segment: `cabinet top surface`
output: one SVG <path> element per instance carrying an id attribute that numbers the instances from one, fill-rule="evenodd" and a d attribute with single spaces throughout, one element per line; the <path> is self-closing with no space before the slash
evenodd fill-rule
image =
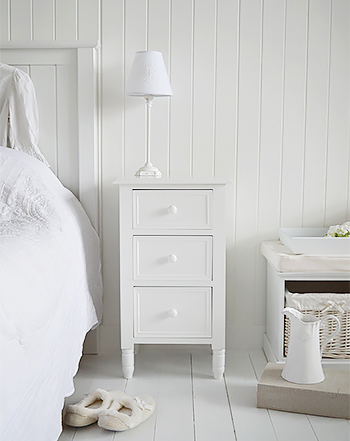
<path id="1" fill-rule="evenodd" d="M 112 182 L 113 184 L 120 185 L 128 185 L 140 187 L 156 187 L 164 185 L 182 186 L 203 185 L 222 185 L 231 184 L 233 180 L 221 178 L 200 179 L 194 178 L 182 178 L 184 179 L 163 177 L 159 178 L 140 178 L 132 177 L 130 178 L 118 178 Z"/>

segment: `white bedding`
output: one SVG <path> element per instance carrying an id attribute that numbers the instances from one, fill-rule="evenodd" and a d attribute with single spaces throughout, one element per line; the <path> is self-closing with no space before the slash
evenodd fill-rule
<path id="1" fill-rule="evenodd" d="M 98 324 L 102 312 L 99 240 L 78 200 L 59 181 L 47 166 L 24 153 L 0 146 L 0 360 L 0 440 L 5 441 L 56 441 L 61 431 L 61 413 L 65 398 L 74 392 L 73 380 L 82 352 L 82 345 L 87 331 Z"/>

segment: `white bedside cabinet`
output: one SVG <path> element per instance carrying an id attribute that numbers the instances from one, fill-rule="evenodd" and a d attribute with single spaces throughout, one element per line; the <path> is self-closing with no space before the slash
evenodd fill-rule
<path id="1" fill-rule="evenodd" d="M 132 378 L 134 369 L 134 344 L 210 344 L 212 349 L 212 364 L 214 377 L 218 379 L 223 376 L 225 365 L 225 269 L 226 251 L 225 228 L 225 183 L 221 181 L 202 182 L 193 180 L 185 182 L 167 179 L 134 178 L 136 179 L 115 181 L 119 186 L 120 246 L 120 284 L 121 340 L 123 374 L 125 378 Z"/>

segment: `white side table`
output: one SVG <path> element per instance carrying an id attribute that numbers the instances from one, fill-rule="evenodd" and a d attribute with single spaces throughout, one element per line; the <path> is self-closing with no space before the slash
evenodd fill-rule
<path id="1" fill-rule="evenodd" d="M 225 182 L 214 180 L 210 182 L 191 180 L 187 182 L 163 178 L 157 179 L 136 179 L 115 181 L 119 186 L 120 246 L 120 287 L 121 341 L 123 372 L 124 378 L 132 378 L 134 369 L 134 344 L 210 344 L 212 348 L 212 365 L 214 377 L 218 379 L 223 377 L 225 365 L 225 263 L 226 251 L 225 228 Z"/>
<path id="2" fill-rule="evenodd" d="M 321 287 L 323 283 L 334 282 L 341 282 L 348 286 L 350 279 L 350 256 L 299 255 L 295 255 L 278 241 L 267 241 L 262 244 L 261 251 L 267 262 L 267 302 L 266 325 L 266 334 L 264 335 L 263 348 L 269 362 L 285 362 L 284 349 L 284 315 L 282 314 L 285 304 L 285 295 L 289 283 L 301 282 L 301 287 L 304 283 L 315 282 Z M 338 364 L 349 364 L 349 359 L 324 359 L 323 362 L 327 363 Z"/>

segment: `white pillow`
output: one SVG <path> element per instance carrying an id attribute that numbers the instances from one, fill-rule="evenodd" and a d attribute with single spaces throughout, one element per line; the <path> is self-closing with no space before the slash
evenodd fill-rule
<path id="1" fill-rule="evenodd" d="M 39 133 L 39 123 L 37 103 L 34 86 L 30 77 L 24 72 L 17 68 L 0 63 L 0 102 L 2 105 L 0 108 L 0 145 L 12 148 L 16 150 L 22 151 L 40 160 L 49 166 L 48 162 L 38 147 Z"/>

